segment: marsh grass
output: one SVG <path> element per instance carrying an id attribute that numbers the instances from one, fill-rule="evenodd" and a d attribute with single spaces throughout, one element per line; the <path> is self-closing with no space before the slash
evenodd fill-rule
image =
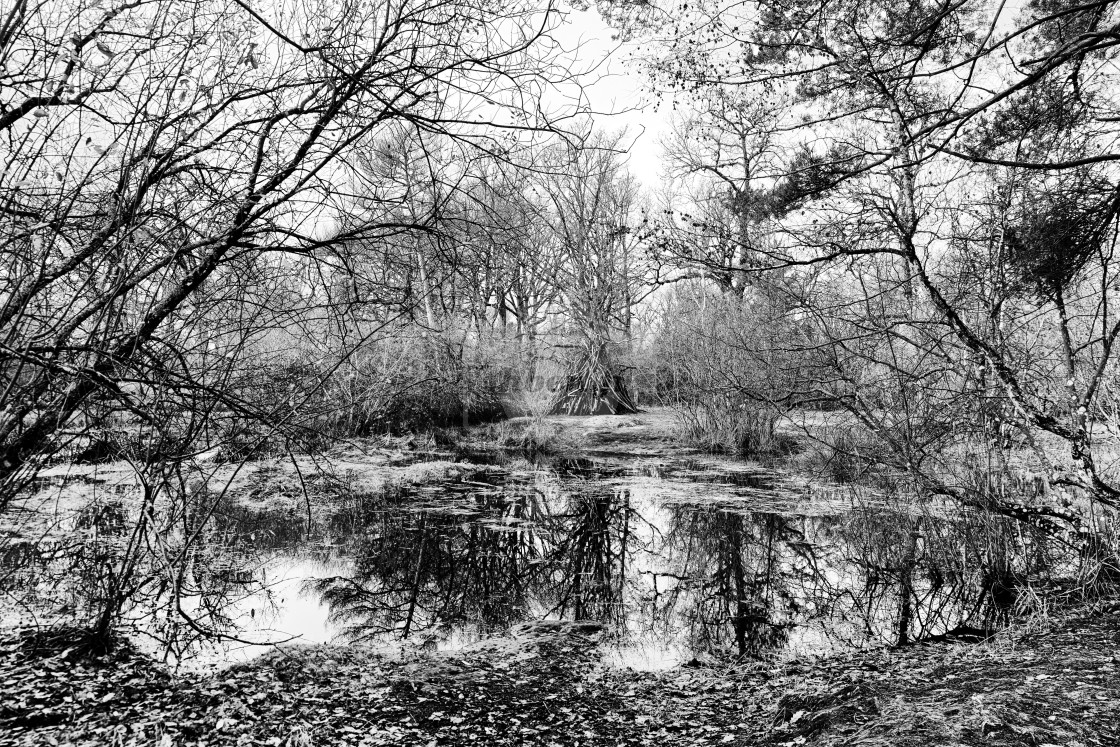
<path id="1" fill-rule="evenodd" d="M 678 403 L 674 408 L 677 436 L 689 445 L 704 451 L 745 456 L 769 455 L 779 453 L 787 448 L 789 442 L 777 433 L 778 413 L 766 405 L 749 401 L 734 402 L 731 398 L 718 396 L 702 401 Z"/>
<path id="2" fill-rule="evenodd" d="M 545 418 L 521 417 L 492 424 L 486 430 L 485 439 L 501 448 L 519 451 L 529 454 L 557 453 L 571 446 L 563 435 L 563 429 L 560 425 Z"/>
<path id="3" fill-rule="evenodd" d="M 838 484 L 849 484 L 857 482 L 866 477 L 875 461 L 875 454 L 869 439 L 859 437 L 852 429 L 835 429 L 822 434 L 811 454 L 808 466 L 810 471 Z"/>
<path id="4" fill-rule="evenodd" d="M 504 406 L 509 418 L 488 424 L 482 431 L 484 440 L 501 448 L 519 451 L 529 454 L 551 454 L 569 449 L 574 446 L 564 436 L 564 428 L 549 416 L 554 393 L 546 389 L 525 389 L 510 394 L 505 399 Z"/>

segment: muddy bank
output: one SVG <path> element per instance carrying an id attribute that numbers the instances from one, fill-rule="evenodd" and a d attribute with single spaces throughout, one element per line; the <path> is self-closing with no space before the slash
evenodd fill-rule
<path id="1" fill-rule="evenodd" d="M 493 426 L 475 429 L 480 444 L 507 436 L 510 443 L 516 444 L 518 435 L 536 430 L 538 437 L 542 435 L 549 439 L 545 445 L 552 450 L 587 455 L 674 458 L 698 453 L 677 440 L 675 416 L 669 408 L 653 408 L 635 414 L 584 416 L 554 415 L 539 418 L 527 417 L 515 418 Z"/>

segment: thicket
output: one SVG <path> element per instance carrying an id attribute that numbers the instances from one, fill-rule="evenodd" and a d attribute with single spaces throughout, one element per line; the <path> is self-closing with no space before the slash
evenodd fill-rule
<path id="1" fill-rule="evenodd" d="M 769 299 L 757 289 L 748 289 L 742 294 L 724 293 L 709 284 L 695 282 L 678 285 L 657 302 L 657 308 L 641 353 L 649 365 L 642 366 L 636 389 L 651 401 L 673 408 L 681 439 L 704 450 L 751 456 L 781 453 L 792 445 L 776 429 L 780 415 L 790 408 L 795 379 L 801 374 L 794 363 L 798 330 L 784 321 Z"/>
<path id="2" fill-rule="evenodd" d="M 512 395 L 518 391 L 527 362 L 522 360 L 516 339 L 495 335 L 472 339 L 459 330 L 431 332 L 418 325 L 404 325 L 345 354 L 344 358 L 304 355 L 270 373 L 270 387 L 257 390 L 263 398 L 285 397 L 290 402 L 293 416 L 309 436 L 326 441 L 335 438 L 428 431 L 434 428 L 467 426 L 505 417 Z"/>

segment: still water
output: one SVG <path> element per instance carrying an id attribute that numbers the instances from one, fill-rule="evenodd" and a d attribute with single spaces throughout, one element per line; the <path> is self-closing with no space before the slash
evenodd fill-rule
<path id="1" fill-rule="evenodd" d="M 561 621 L 580 621 L 597 635 L 604 660 L 637 668 L 660 668 L 690 661 L 749 657 L 777 651 L 805 653 L 929 635 L 960 625 L 995 625 L 1013 602 L 995 592 L 1006 574 L 1037 573 L 1046 561 L 1037 539 L 1009 533 L 1006 548 L 972 543 L 968 516 L 939 514 L 932 506 L 873 498 L 868 491 L 811 489 L 806 482 L 751 465 L 686 461 L 558 460 L 529 469 L 480 468 L 443 483 L 355 492 L 310 512 L 251 508 L 239 502 L 215 513 L 185 562 L 175 563 L 173 583 L 155 581 L 142 591 L 126 616 L 140 645 L 186 666 L 222 666 L 267 650 L 267 643 L 360 641 L 425 648 L 457 648 L 492 635 L 526 632 Z M 25 569 L 5 577 L 9 593 L 45 580 Z M 202 639 L 184 617 L 224 636 L 217 641 Z M 81 586 L 56 580 L 57 589 Z"/>

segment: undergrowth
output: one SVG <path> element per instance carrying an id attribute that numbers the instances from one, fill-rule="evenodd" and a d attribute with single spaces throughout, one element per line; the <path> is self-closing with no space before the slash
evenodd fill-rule
<path id="1" fill-rule="evenodd" d="M 715 396 L 710 399 L 690 402 L 680 402 L 674 408 L 678 435 L 686 444 L 704 451 L 748 456 L 774 454 L 787 450 L 789 444 L 777 432 L 778 413 L 765 405 L 747 401 L 738 402 L 723 396 Z"/>

